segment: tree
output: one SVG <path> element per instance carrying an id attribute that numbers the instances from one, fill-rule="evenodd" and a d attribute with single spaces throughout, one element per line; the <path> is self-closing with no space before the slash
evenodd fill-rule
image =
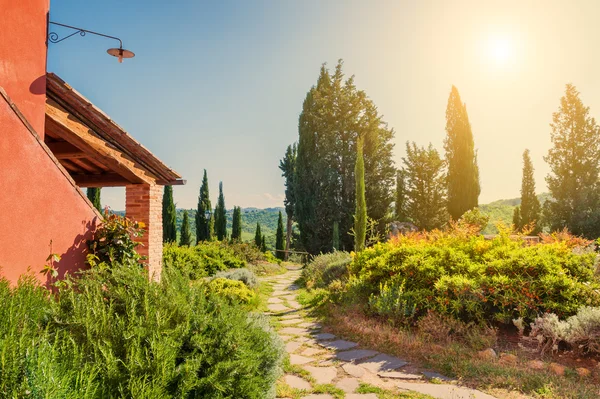
<path id="1" fill-rule="evenodd" d="M 333 231 L 332 246 L 334 250 L 338 251 L 340 246 L 339 227 L 339 222 L 334 220 Z"/>
<path id="2" fill-rule="evenodd" d="M 223 240 L 227 238 L 227 219 L 226 214 L 225 201 L 223 191 L 223 185 L 221 181 L 219 184 L 219 194 L 217 204 L 215 211 L 215 233 L 219 241 Z"/>
<path id="3" fill-rule="evenodd" d="M 177 238 L 176 219 L 176 210 L 175 205 L 173 199 L 173 190 L 172 186 L 165 186 L 163 195 L 162 208 L 163 234 L 163 242 L 167 243 L 172 242 L 176 242 Z"/>
<path id="4" fill-rule="evenodd" d="M 196 232 L 197 242 L 206 241 L 211 240 L 213 235 L 213 219 L 210 215 L 212 208 L 210 199 L 208 182 L 206 169 L 205 168 L 198 199 L 197 212 L 195 218 Z"/>
<path id="5" fill-rule="evenodd" d="M 520 206 L 516 206 L 514 209 L 513 214 L 512 224 L 513 224 L 515 229 L 518 230 L 520 230 L 522 225 L 521 219 L 521 215 Z"/>
<path id="6" fill-rule="evenodd" d="M 260 224 L 257 222 L 256 230 L 255 235 L 254 242 L 256 247 L 260 249 L 262 246 L 262 236 Z"/>
<path id="7" fill-rule="evenodd" d="M 232 223 L 232 232 L 231 237 L 232 241 L 241 241 L 242 227 L 241 212 L 241 208 L 236 206 L 235 206 L 233 210 Z"/>
<path id="8" fill-rule="evenodd" d="M 286 258 L 285 257 L 284 246 L 284 242 L 283 219 L 281 211 L 279 211 L 279 215 L 278 220 L 276 234 L 276 246 L 275 244 L 276 254 L 277 258 L 282 259 Z"/>
<path id="9" fill-rule="evenodd" d="M 182 246 L 187 246 L 191 245 L 192 241 L 191 233 L 190 228 L 188 212 L 187 210 L 184 210 L 182 223 L 181 227 L 180 244 Z"/>
<path id="10" fill-rule="evenodd" d="M 458 220 L 463 213 L 478 206 L 478 199 L 480 192 L 479 172 L 471 127 L 467 113 L 466 104 L 462 103 L 457 87 L 453 86 L 448 101 L 446 113 L 446 130 L 447 134 L 444 144 L 446 153 L 447 173 L 447 181 L 448 211 L 453 219 Z"/>
<path id="11" fill-rule="evenodd" d="M 285 255 L 286 259 L 291 246 L 292 229 L 294 214 L 294 209 L 296 205 L 295 194 L 295 179 L 296 169 L 297 147 L 295 142 L 293 145 L 288 146 L 284 157 L 280 162 L 279 167 L 282 172 L 282 175 L 285 179 L 285 195 L 284 204 L 287 217 L 286 232 L 286 243 L 285 247 L 286 251 Z"/>
<path id="12" fill-rule="evenodd" d="M 534 169 L 531 161 L 529 149 L 526 149 L 523 154 L 523 169 L 521 193 L 521 204 L 519 208 L 519 214 L 518 225 L 513 219 L 516 229 L 521 230 L 528 226 L 532 228 L 532 234 L 537 234 L 541 231 L 540 224 L 540 216 L 541 208 L 540 203 L 535 193 Z"/>
<path id="13" fill-rule="evenodd" d="M 294 182 L 294 196 L 295 202 L 294 217 L 300 231 L 301 244 L 309 253 L 315 253 L 332 251 L 333 222 L 337 221 L 340 234 L 340 249 L 348 250 L 354 247 L 353 237 L 349 234 L 354 225 L 355 199 L 355 180 L 354 171 L 356 159 L 358 137 L 364 137 L 364 154 L 365 192 L 368 216 L 378 221 L 380 229 L 384 228 L 384 221 L 393 200 L 393 189 L 395 181 L 395 170 L 392 158 L 394 132 L 383 121 L 374 104 L 365 93 L 356 88 L 353 77 L 345 79 L 340 60 L 332 74 L 323 64 L 316 85 L 307 92 L 299 119 L 299 134 Z"/>
<path id="14" fill-rule="evenodd" d="M 267 251 L 266 242 L 266 236 L 264 235 L 262 235 L 260 248 L 262 252 L 266 252 Z"/>
<path id="15" fill-rule="evenodd" d="M 599 188 L 600 140 L 599 128 L 594 118 L 589 116 L 589 107 L 585 107 L 580 98 L 579 93 L 572 84 L 566 84 L 565 95 L 561 98 L 559 110 L 553 114 L 553 121 L 551 125 L 551 140 L 553 145 L 545 159 L 549 164 L 551 171 L 546 178 L 551 197 L 547 202 L 546 217 L 551 230 L 556 230 L 566 228 L 576 235 L 582 235 L 589 238 L 597 238 L 600 234 Z"/>
<path id="16" fill-rule="evenodd" d="M 406 204 L 407 200 L 406 195 L 406 181 L 405 171 L 401 169 L 397 172 L 396 183 L 395 213 L 395 217 L 396 221 L 401 222 L 407 222 L 408 220 L 406 212 Z"/>
<path id="17" fill-rule="evenodd" d="M 355 168 L 355 181 L 356 185 L 355 189 L 356 207 L 354 218 L 354 236 L 355 240 L 354 249 L 357 252 L 364 250 L 366 237 L 367 219 L 367 208 L 365 196 L 364 158 L 363 157 L 363 139 L 359 138 L 357 145 L 357 154 Z"/>
<path id="18" fill-rule="evenodd" d="M 446 180 L 443 172 L 444 162 L 430 143 L 428 147 L 419 147 L 414 143 L 406 143 L 406 156 L 403 160 L 405 170 L 407 199 L 406 208 L 408 218 L 421 229 L 428 230 L 441 227 L 448 221 L 448 214 L 445 207 L 446 201 Z"/>
<path id="19" fill-rule="evenodd" d="M 95 208 L 102 214 L 103 210 L 101 204 L 101 189 L 99 186 L 98 188 L 94 187 L 91 187 L 87 188 L 87 197 Z"/>

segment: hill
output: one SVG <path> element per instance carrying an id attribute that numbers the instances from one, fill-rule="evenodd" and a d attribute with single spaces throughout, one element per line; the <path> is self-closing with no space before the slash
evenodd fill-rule
<path id="1" fill-rule="evenodd" d="M 511 224 L 514 210 L 516 206 L 520 205 L 522 199 L 518 198 L 511 199 L 504 199 L 495 201 L 487 204 L 483 204 L 479 206 L 481 212 L 490 217 L 490 220 L 487 227 L 483 231 L 484 234 L 494 234 L 498 232 L 495 226 L 496 222 L 502 222 L 506 224 Z M 542 193 L 537 196 L 541 204 L 545 203 L 550 197 L 550 193 Z"/>

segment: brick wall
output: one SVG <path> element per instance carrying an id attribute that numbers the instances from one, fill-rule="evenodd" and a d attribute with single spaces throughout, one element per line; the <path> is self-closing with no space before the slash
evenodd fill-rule
<path id="1" fill-rule="evenodd" d="M 138 246 L 138 252 L 147 258 L 145 261 L 151 279 L 159 281 L 162 269 L 162 253 L 163 249 L 162 224 L 162 197 L 163 187 L 157 185 L 138 184 L 134 185 L 130 185 L 126 187 L 126 216 L 131 219 L 145 224 L 145 234 L 137 239 L 142 245 Z"/>

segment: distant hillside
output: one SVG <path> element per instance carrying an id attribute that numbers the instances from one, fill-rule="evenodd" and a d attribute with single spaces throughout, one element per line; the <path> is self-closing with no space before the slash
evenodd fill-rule
<path id="1" fill-rule="evenodd" d="M 506 224 L 511 224 L 514 210 L 516 206 L 520 205 L 522 199 L 518 198 L 511 199 L 507 199 L 499 200 L 486 204 L 479 205 L 479 210 L 490 217 L 490 222 L 483 232 L 485 234 L 493 234 L 497 233 L 496 223 L 500 221 Z M 537 196 L 541 204 L 542 204 L 551 197 L 549 193 L 542 193 Z"/>

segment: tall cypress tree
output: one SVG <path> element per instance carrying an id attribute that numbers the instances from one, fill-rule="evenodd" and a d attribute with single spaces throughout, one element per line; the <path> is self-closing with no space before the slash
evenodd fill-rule
<path id="1" fill-rule="evenodd" d="M 260 249 L 262 246 L 262 236 L 260 224 L 257 222 L 254 241 L 256 247 Z"/>
<path id="2" fill-rule="evenodd" d="M 103 211 L 101 204 L 101 188 L 99 187 L 91 187 L 87 188 L 87 197 L 95 208 L 100 212 L 102 213 Z"/>
<path id="3" fill-rule="evenodd" d="M 522 227 L 520 206 L 516 206 L 514 209 L 513 213 L 512 224 L 513 224 L 515 229 L 519 231 Z"/>
<path id="4" fill-rule="evenodd" d="M 189 221 L 188 211 L 184 210 L 182 223 L 181 227 L 180 238 L 180 245 L 183 246 L 188 246 L 192 244 L 192 240 Z"/>
<path id="5" fill-rule="evenodd" d="M 466 105 L 462 103 L 457 87 L 453 86 L 448 101 L 446 113 L 446 130 L 447 134 L 444 145 L 446 153 L 447 173 L 448 211 L 454 220 L 458 220 L 465 212 L 478 206 L 478 200 L 480 192 L 479 172 L 471 127 L 468 117 Z"/>
<path id="6" fill-rule="evenodd" d="M 545 159 L 551 168 L 551 172 L 546 179 L 552 198 L 545 204 L 546 217 L 552 231 L 567 227 L 572 233 L 590 238 L 597 238 L 600 234 L 600 193 L 598 180 L 600 173 L 600 130 L 594 118 L 589 115 L 589 107 L 585 107 L 580 98 L 579 93 L 573 85 L 567 84 L 565 94 L 561 99 L 559 110 L 553 114 L 551 138 L 553 145 Z"/>
<path id="7" fill-rule="evenodd" d="M 541 208 L 540 203 L 535 193 L 534 169 L 531 161 L 529 149 L 526 149 L 523 154 L 523 169 L 521 193 L 521 202 L 519 211 L 520 213 L 518 222 L 520 223 L 515 225 L 518 229 L 522 229 L 527 226 L 533 227 L 532 233 L 537 234 L 541 231 L 540 224 L 540 216 Z"/>
<path id="8" fill-rule="evenodd" d="M 197 242 L 212 240 L 213 231 L 212 226 L 213 224 L 211 215 L 212 209 L 209 192 L 209 188 L 206 169 L 205 168 L 202 183 L 200 189 L 198 200 L 197 210 L 195 218 L 196 234 Z"/>
<path id="9" fill-rule="evenodd" d="M 241 208 L 236 206 L 234 206 L 232 220 L 232 230 L 231 239 L 234 241 L 241 241 L 242 226 L 241 215 Z"/>
<path id="10" fill-rule="evenodd" d="M 339 223 L 338 221 L 334 221 L 333 229 L 332 246 L 334 250 L 338 251 L 340 246 L 339 227 Z"/>
<path id="11" fill-rule="evenodd" d="M 354 219 L 355 219 L 354 228 L 354 235 L 355 239 L 354 250 L 357 252 L 364 250 L 366 237 L 367 217 L 367 206 L 365 196 L 364 158 L 363 157 L 363 139 L 359 138 L 357 145 L 357 154 L 355 168 L 355 172 L 356 186 L 355 190 L 356 205 Z"/>
<path id="12" fill-rule="evenodd" d="M 448 221 L 448 215 L 445 207 L 446 203 L 446 180 L 443 172 L 444 162 L 430 143 L 428 147 L 419 147 L 414 143 L 406 143 L 406 156 L 403 160 L 405 167 L 407 202 L 406 208 L 408 217 L 412 223 L 422 229 L 429 230 L 442 227 Z"/>
<path id="13" fill-rule="evenodd" d="M 407 222 L 408 220 L 406 212 L 406 200 L 407 202 L 406 193 L 406 182 L 405 171 L 402 169 L 397 172 L 396 185 L 395 210 L 395 220 L 399 222 Z"/>
<path id="14" fill-rule="evenodd" d="M 176 242 L 177 238 L 176 221 L 176 210 L 175 205 L 173 199 L 173 190 L 172 186 L 165 186 L 164 189 L 162 205 L 163 233 L 163 242 L 167 243 L 170 242 Z"/>
<path id="15" fill-rule="evenodd" d="M 285 179 L 285 197 L 284 202 L 287 219 L 286 228 L 286 243 L 285 247 L 286 251 L 290 250 L 291 245 L 292 229 L 294 216 L 294 209 L 296 205 L 295 194 L 295 179 L 296 169 L 297 147 L 296 142 L 292 145 L 288 146 L 284 157 L 280 162 L 279 167 L 282 172 L 282 175 Z M 285 254 L 287 258 L 287 252 Z"/>
<path id="16" fill-rule="evenodd" d="M 227 219 L 226 214 L 225 201 L 223 191 L 223 185 L 221 181 L 219 184 L 219 195 L 215 212 L 215 232 L 216 236 L 219 241 L 223 240 L 227 238 Z"/>
<path id="17" fill-rule="evenodd" d="M 284 236 L 283 219 L 281 211 L 279 211 L 279 215 L 278 220 L 276 234 L 276 256 L 280 259 L 284 259 L 285 257 L 284 246 Z"/>
<path id="18" fill-rule="evenodd" d="M 264 235 L 262 235 L 260 248 L 262 252 L 266 252 L 267 251 L 266 240 L 266 236 Z"/>

